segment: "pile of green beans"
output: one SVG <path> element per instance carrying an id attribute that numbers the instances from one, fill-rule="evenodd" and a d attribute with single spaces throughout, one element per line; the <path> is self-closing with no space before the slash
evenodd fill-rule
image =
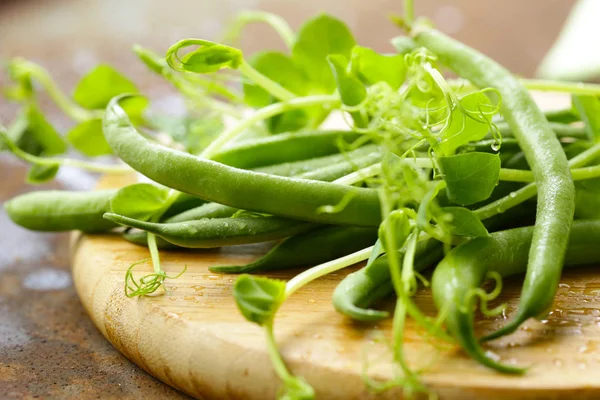
<path id="1" fill-rule="evenodd" d="M 130 108 L 140 97 L 129 90 L 97 102 L 103 105 L 88 110 L 58 91 L 49 77 L 27 63 L 12 62 L 12 75 L 21 78 L 20 96 L 35 90 L 35 78 L 78 124 L 103 124 L 97 145 L 120 160 L 120 165 L 104 165 L 76 159 L 54 157 L 67 143 L 37 111 L 34 94 L 22 101 L 26 111 L 8 130 L 0 124 L 0 151 L 9 151 L 32 166 L 26 180 L 35 184 L 51 179 L 62 166 L 108 173 L 139 173 L 139 182 L 117 189 L 80 192 L 51 190 L 25 193 L 6 202 L 3 209 L 14 223 L 31 230 L 50 232 L 77 230 L 88 233 L 119 235 L 131 244 L 148 248 L 153 272 L 139 279 L 130 266 L 123 280 L 127 297 L 154 294 L 170 276 L 160 266 L 160 252 L 270 243 L 268 252 L 245 265 L 211 265 L 211 273 L 241 274 L 233 287 L 235 302 L 246 319 L 263 327 L 276 373 L 284 381 L 283 399 L 313 398 L 312 387 L 288 371 L 275 343 L 273 325 L 280 303 L 312 280 L 362 261 L 367 263 L 341 280 L 332 294 L 332 304 L 342 317 L 369 324 L 392 317 L 392 357 L 408 393 L 424 387 L 404 358 L 402 339 L 408 316 L 439 339 L 452 337 L 473 360 L 502 373 L 521 374 L 527 370 L 492 358 L 484 348 L 484 342 L 512 333 L 528 318 L 543 318 L 553 303 L 563 268 L 600 262 L 600 130 L 593 113 L 600 109 L 600 86 L 518 79 L 495 61 L 411 17 L 412 1 L 406 0 L 408 17 L 400 23 L 408 35 L 393 41 L 400 54 L 388 56 L 357 45 L 341 21 L 329 16 L 317 17 L 296 34 L 277 19 L 267 18 L 291 46 L 292 57 L 264 53 L 253 66 L 238 49 L 198 39 L 186 39 L 174 45 L 163 59 L 139 47 L 135 51 L 154 72 L 160 74 L 188 99 L 191 107 L 211 108 L 189 116 L 206 131 L 207 143 L 202 142 L 190 126 L 184 138 L 171 131 L 172 142 L 152 131 L 150 120 Z M 512 319 L 501 328 L 478 339 L 473 328 L 478 307 L 488 317 L 487 303 L 500 292 L 502 277 L 525 274 L 518 308 Z M 530 95 L 531 87 L 571 92 L 573 108 L 543 113 Z M 243 74 L 244 94 L 220 83 L 227 78 L 206 80 L 197 73 L 215 74 L 226 67 Z M 412 300 L 419 286 L 430 286 L 438 317 L 426 316 Z M 287 282 L 250 275 L 297 268 L 302 272 Z M 331 112 L 342 115 L 347 129 L 322 129 Z M 336 52 L 325 55 L 303 48 L 316 38 L 332 48 Z M 377 304 L 384 300 L 396 301 L 393 314 Z M 490 278 L 498 284 L 490 294 L 482 289 Z M 456 81 L 445 78 L 442 65 L 459 77 Z M 68 138 L 76 148 L 79 125 Z M 178 53 L 191 44 L 199 48 L 184 55 Z M 279 65 L 265 68 L 263 57 Z M 226 127 L 224 116 L 237 121 Z M 205 122 L 218 115 L 215 126 Z"/>

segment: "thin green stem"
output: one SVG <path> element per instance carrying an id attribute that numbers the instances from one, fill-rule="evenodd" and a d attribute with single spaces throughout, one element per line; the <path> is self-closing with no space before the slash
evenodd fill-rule
<path id="1" fill-rule="evenodd" d="M 107 165 L 92 163 L 80 160 L 54 157 L 41 157 L 33 155 L 22 150 L 11 140 L 7 136 L 6 131 L 0 128 L 0 138 L 7 146 L 12 153 L 17 157 L 31 164 L 47 166 L 69 166 L 79 168 L 93 172 L 109 174 L 126 174 L 134 171 L 129 166 L 123 165 Z"/>
<path id="2" fill-rule="evenodd" d="M 414 5 L 414 1 L 412 0 L 404 0 L 404 17 L 405 23 L 409 28 L 412 27 L 415 18 Z"/>
<path id="3" fill-rule="evenodd" d="M 267 347 L 268 353 L 275 371 L 280 379 L 285 382 L 286 382 L 295 378 L 289 371 L 286 366 L 284 361 L 277 347 L 274 336 L 273 327 L 273 321 L 271 323 L 264 325 L 266 335 Z"/>
<path id="4" fill-rule="evenodd" d="M 377 163 L 372 165 L 358 170 L 335 180 L 331 183 L 346 185 L 352 185 L 363 181 L 371 177 L 378 175 L 381 171 L 381 163 Z"/>
<path id="5" fill-rule="evenodd" d="M 529 199 L 537 194 L 537 187 L 535 183 L 530 183 L 530 184 L 506 196 L 476 210 L 474 212 L 480 220 L 483 220 L 504 212 L 509 209 Z M 572 158 L 568 163 L 571 168 L 579 168 L 593 161 L 600 156 L 600 144 L 597 144 L 592 147 Z M 582 172 L 582 175 L 584 175 L 590 172 Z"/>
<path id="6" fill-rule="evenodd" d="M 578 82 L 557 81 L 551 80 L 542 80 L 522 79 L 521 81 L 527 89 L 540 91 L 563 92 L 582 95 L 592 95 L 596 96 L 600 95 L 600 84 L 594 84 Z"/>
<path id="7" fill-rule="evenodd" d="M 245 119 L 235 126 L 224 132 L 220 135 L 201 153 L 200 157 L 209 159 L 217 153 L 231 140 L 249 128 L 254 124 L 289 110 L 313 106 L 318 105 L 334 107 L 338 106 L 340 102 L 339 96 L 335 95 L 317 95 L 295 98 L 291 100 L 272 104 L 259 110 L 249 117 Z"/>
<path id="8" fill-rule="evenodd" d="M 523 182 L 528 183 L 534 181 L 532 172 L 528 170 L 524 170 L 510 169 L 503 168 L 500 170 L 499 179 L 500 181 Z"/>
<path id="9" fill-rule="evenodd" d="M 148 245 L 150 253 L 153 266 L 154 274 L 160 274 L 164 272 L 161 267 L 160 259 L 155 235 L 151 233 L 148 233 L 147 238 Z"/>
<path id="10" fill-rule="evenodd" d="M 255 69 L 248 63 L 244 60 L 242 60 L 238 68 L 239 71 L 253 82 L 268 92 L 273 96 L 281 101 L 285 101 L 293 99 L 297 97 L 295 94 L 282 87 L 281 85 L 267 77 Z"/>
<path id="11" fill-rule="evenodd" d="M 600 96 L 600 84 L 594 84 L 578 82 L 558 81 L 546 80 L 520 79 L 520 82 L 528 89 L 538 91 L 561 92 L 575 94 Z M 471 90 L 476 88 L 472 83 L 463 79 L 454 79 L 448 81 L 451 87 L 458 89 L 462 89 Z"/>
<path id="12" fill-rule="evenodd" d="M 265 23 L 269 25 L 277 32 L 284 42 L 287 48 L 292 48 L 295 41 L 295 34 L 285 19 L 275 14 L 262 11 L 247 11 L 239 14 L 236 20 L 232 25 L 232 27 L 226 35 L 224 41 L 230 41 L 236 39 L 240 34 L 244 26 L 250 23 Z"/>
<path id="13" fill-rule="evenodd" d="M 24 60 L 19 60 L 14 62 L 19 71 L 28 73 L 33 78 L 38 81 L 62 111 L 72 119 L 76 121 L 81 122 L 93 119 L 102 118 L 103 114 L 103 110 L 88 110 L 76 104 L 67 96 L 63 92 L 56 84 L 47 71 L 37 64 Z"/>
<path id="14" fill-rule="evenodd" d="M 372 246 L 340 258 L 318 265 L 299 274 L 287 282 L 286 286 L 285 297 L 286 299 L 296 291 L 305 285 L 323 276 L 368 259 L 375 246 Z"/>

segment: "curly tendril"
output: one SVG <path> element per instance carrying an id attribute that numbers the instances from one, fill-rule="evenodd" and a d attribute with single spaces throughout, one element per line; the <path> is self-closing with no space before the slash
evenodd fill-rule
<path id="1" fill-rule="evenodd" d="M 488 302 L 497 298 L 500 294 L 502 290 L 502 277 L 497 271 L 491 271 L 486 274 L 486 280 L 492 280 L 496 283 L 494 289 L 488 293 L 483 288 L 475 288 L 468 291 L 465 295 L 460 311 L 467 314 L 470 310 L 468 310 L 469 305 L 474 297 L 478 297 L 480 300 L 480 310 L 484 316 L 490 317 L 498 315 L 506 308 L 506 304 L 504 303 L 492 309 L 488 309 Z"/>
<path id="2" fill-rule="evenodd" d="M 163 271 L 161 271 L 149 274 L 142 277 L 137 282 L 133 274 L 133 269 L 137 266 L 149 260 L 148 258 L 133 263 L 128 269 L 125 275 L 125 293 L 127 297 L 131 298 L 139 296 L 145 296 L 155 292 L 157 290 L 163 285 L 165 279 L 178 279 L 187 269 L 187 265 L 185 265 L 183 270 L 175 276 L 169 276 Z"/>

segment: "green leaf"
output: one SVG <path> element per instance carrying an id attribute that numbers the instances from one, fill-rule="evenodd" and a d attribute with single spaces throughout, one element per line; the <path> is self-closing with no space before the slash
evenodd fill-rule
<path id="1" fill-rule="evenodd" d="M 363 82 L 369 85 L 382 81 L 388 83 L 392 89 L 396 90 L 401 86 L 405 79 L 406 72 L 406 68 L 404 60 L 404 55 L 400 54 L 392 55 L 382 55 L 369 48 L 359 46 L 355 46 L 352 51 L 351 61 L 352 69 L 356 72 Z"/>
<path id="2" fill-rule="evenodd" d="M 32 98 L 35 92 L 30 71 L 26 68 L 22 67 L 24 60 L 19 58 L 17 58 L 10 61 L 7 68 L 8 73 L 10 77 L 16 84 L 14 85 L 3 88 L 3 93 L 6 98 L 15 101 L 23 102 Z"/>
<path id="3" fill-rule="evenodd" d="M 169 190 L 165 188 L 161 188 L 151 184 L 145 183 L 139 183 L 126 186 L 120 189 L 110 201 L 110 207 L 112 212 L 118 214 L 131 218 L 144 221 L 148 220 L 164 207 L 168 198 Z"/>
<path id="4" fill-rule="evenodd" d="M 82 77 L 75 89 L 73 96 L 74 100 L 80 105 L 88 109 L 101 109 L 106 107 L 111 98 L 124 93 L 137 93 L 138 91 L 134 83 L 109 65 L 99 65 Z"/>
<path id="5" fill-rule="evenodd" d="M 219 113 L 208 113 L 208 114 L 196 116 L 196 115 L 173 116 L 167 115 L 152 115 L 149 122 L 152 128 L 171 137 L 176 142 L 184 146 L 186 151 L 193 154 L 198 154 L 211 143 L 214 138 L 223 131 L 224 127 L 223 116 Z"/>
<path id="6" fill-rule="evenodd" d="M 329 15 L 322 14 L 306 22 L 300 29 L 292 49 L 292 58 L 297 66 L 305 72 L 311 84 L 311 93 L 330 93 L 335 89 L 336 84 L 326 58 L 329 54 L 340 54 L 350 59 L 352 48 L 356 45 L 355 40 L 347 26 L 341 21 Z"/>
<path id="7" fill-rule="evenodd" d="M 367 94 L 366 89 L 362 82 L 348 70 L 348 59 L 342 55 L 338 54 L 333 54 L 326 57 L 336 81 L 338 90 L 343 104 L 350 106 L 357 106 L 365 99 Z"/>
<path id="8" fill-rule="evenodd" d="M 94 157 L 113 153 L 109 145 L 105 140 L 102 129 L 102 119 L 94 119 L 92 120 L 84 121 L 76 126 L 67 133 L 67 138 L 73 147 L 88 157 Z"/>
<path id="9" fill-rule="evenodd" d="M 402 249 L 411 231 L 411 227 L 409 219 L 405 212 L 401 210 L 395 210 L 390 213 L 380 225 L 378 234 L 382 247 L 387 252 Z M 395 242 L 393 243 L 388 240 L 390 240 L 389 233 L 392 228 L 395 233 Z"/>
<path id="10" fill-rule="evenodd" d="M 285 298 L 285 291 L 286 285 L 284 281 L 260 277 L 256 277 L 245 274 L 238 277 L 234 285 L 233 294 L 237 305 L 241 313 L 248 321 L 253 322 L 261 326 L 267 325 L 271 323 L 278 308 Z"/>
<path id="11" fill-rule="evenodd" d="M 183 39 L 170 47 L 167 52 L 166 57 L 167 62 L 173 69 L 199 73 L 213 73 L 225 68 L 230 68 L 237 69 L 243 60 L 243 54 L 239 49 L 209 41 L 198 39 Z M 182 49 L 190 46 L 199 46 L 194 50 L 187 53 L 182 57 L 179 57 L 178 52 Z"/>
<path id="12" fill-rule="evenodd" d="M 55 128 L 49 123 L 36 105 L 31 103 L 22 109 L 8 131 L 7 136 L 17 147 L 26 152 L 37 156 L 41 155 L 50 156 L 64 153 L 67 148 L 65 141 Z M 0 151 L 5 149 L 5 144 L 0 144 Z"/>
<path id="13" fill-rule="evenodd" d="M 594 96 L 572 95 L 572 101 L 573 105 L 581 117 L 581 119 L 584 123 L 586 132 L 590 140 L 596 141 L 600 141 L 600 97 Z"/>
<path id="14" fill-rule="evenodd" d="M 438 220 L 438 221 L 442 220 L 445 230 L 454 236 L 469 237 L 480 237 L 489 236 L 489 233 L 479 218 L 471 211 L 463 207 L 443 207 L 441 210 L 443 214 Z"/>
<path id="15" fill-rule="evenodd" d="M 449 124 L 441 133 L 441 142 L 436 146 L 445 155 L 451 155 L 455 152 L 457 148 L 470 142 L 483 139 L 489 131 L 492 117 L 498 110 L 497 105 L 491 103 L 490 99 L 483 92 L 479 91 L 468 94 L 459 100 L 460 106 L 453 110 L 450 117 L 451 119 Z"/>
<path id="16" fill-rule="evenodd" d="M 487 153 L 477 152 L 473 152 L 446 157 L 440 157 L 438 160 L 447 185 L 447 193 L 449 200 L 457 204 L 464 205 L 473 204 L 486 199 L 490 196 L 499 179 L 500 167 L 500 159 L 498 155 Z"/>
<path id="17" fill-rule="evenodd" d="M 307 80 L 305 75 L 296 65 L 290 57 L 280 52 L 274 51 L 266 51 L 255 54 L 249 61 L 253 68 L 291 92 L 298 95 L 303 95 L 307 94 Z M 244 101 L 249 105 L 253 107 L 265 107 L 273 102 L 272 96 L 265 90 L 258 86 L 250 83 L 244 83 Z"/>
<path id="18" fill-rule="evenodd" d="M 60 167 L 58 163 L 54 165 L 43 165 L 35 164 L 31 166 L 27 174 L 26 178 L 26 182 L 30 184 L 40 184 L 52 180 L 56 175 Z"/>

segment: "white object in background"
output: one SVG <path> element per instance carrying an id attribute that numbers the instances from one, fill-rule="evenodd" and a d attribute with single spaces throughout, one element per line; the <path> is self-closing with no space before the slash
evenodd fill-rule
<path id="1" fill-rule="evenodd" d="M 541 63 L 536 74 L 539 78 L 581 81 L 592 79 L 600 75 L 600 0 L 579 0 L 572 9 L 558 38 Z"/>

